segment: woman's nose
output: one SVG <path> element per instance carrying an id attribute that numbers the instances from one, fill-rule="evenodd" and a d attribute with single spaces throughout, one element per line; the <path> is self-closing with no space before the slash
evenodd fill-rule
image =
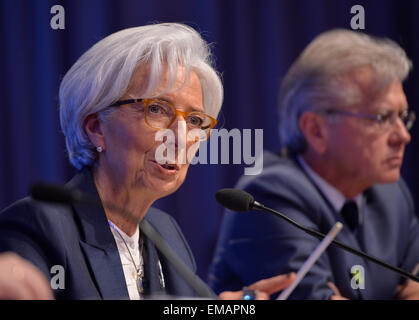
<path id="1" fill-rule="evenodd" d="M 176 163 L 180 164 L 184 164 L 186 163 L 187 153 L 187 127 L 186 122 L 182 115 L 178 115 L 173 123 L 169 129 L 173 132 L 175 139 L 174 144 L 175 152 L 177 159 Z"/>
<path id="2" fill-rule="evenodd" d="M 175 141 L 176 147 L 182 146 L 186 146 L 187 127 L 186 122 L 183 116 L 178 114 L 176 118 L 169 129 L 173 131 L 175 137 Z"/>

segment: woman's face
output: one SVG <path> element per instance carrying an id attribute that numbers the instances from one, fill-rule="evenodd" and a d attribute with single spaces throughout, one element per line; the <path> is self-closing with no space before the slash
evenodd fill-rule
<path id="1" fill-rule="evenodd" d="M 155 138 L 159 130 L 151 127 L 145 122 L 144 103 L 138 103 L 118 107 L 115 113 L 108 119 L 100 124 L 104 140 L 105 151 L 99 154 L 99 165 L 112 177 L 112 181 L 116 183 L 115 188 L 125 188 L 127 192 L 137 191 L 144 195 L 148 195 L 159 198 L 172 193 L 178 189 L 184 180 L 190 163 L 180 159 L 178 155 L 192 147 L 197 149 L 197 142 L 185 140 L 188 132 L 183 116 L 178 115 L 170 128 L 173 132 L 174 140 L 170 145 L 163 139 Z M 187 82 L 184 84 L 184 73 L 180 72 L 175 84 L 170 90 L 163 94 L 159 94 L 165 87 L 166 77 L 156 93 L 158 99 L 166 101 L 179 110 L 187 112 L 194 111 L 204 112 L 201 84 L 196 73 L 192 71 Z M 134 74 L 127 92 L 120 100 L 130 99 L 139 97 L 137 93 L 144 89 L 140 87 L 144 80 L 144 72 L 137 70 Z M 160 165 L 157 161 L 160 145 L 160 151 L 166 149 L 161 147 L 163 143 L 172 148 L 176 156 L 175 164 L 169 167 Z M 198 150 L 190 150 L 194 153 Z"/>

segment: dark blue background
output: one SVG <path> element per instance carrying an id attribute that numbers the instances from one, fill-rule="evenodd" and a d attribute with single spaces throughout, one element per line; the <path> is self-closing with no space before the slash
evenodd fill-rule
<path id="1" fill-rule="evenodd" d="M 306 45 L 319 33 L 332 28 L 350 28 L 351 7 L 357 3 L 365 7 L 366 32 L 374 35 L 389 37 L 402 45 L 415 65 L 419 65 L 418 31 L 419 0 L 376 0 L 364 1 L 334 0 L 111 0 L 73 0 L 69 1 L 27 0 L 0 0 L 0 33 L 1 37 L 0 64 L 1 75 L 0 98 L 0 209 L 26 195 L 31 184 L 41 180 L 64 183 L 76 172 L 67 161 L 64 140 L 59 128 L 58 105 L 58 91 L 61 78 L 81 54 L 102 38 L 118 30 L 153 22 L 182 22 L 196 28 L 213 46 L 218 70 L 222 72 L 225 89 L 225 99 L 220 119 L 226 129 L 264 128 L 264 148 L 278 150 L 276 114 L 277 93 L 281 79 L 292 62 Z M 196 256 L 199 274 L 205 279 L 212 255 L 223 210 L 214 200 L 214 192 L 222 187 L 232 187 L 243 172 L 243 165 L 196 165 L 191 167 L 185 183 L 175 194 L 158 202 L 157 206 L 172 214 L 180 224 Z M 402 172 L 416 199 L 419 195 L 418 173 L 415 168 L 419 156 L 418 151 L 417 125 L 412 131 L 413 141 L 408 147 Z M 416 89 L 419 73 L 416 67 L 404 85 L 411 108 L 418 112 L 419 93 Z M 50 9 L 55 3 L 65 7 L 65 30 L 52 30 Z"/>

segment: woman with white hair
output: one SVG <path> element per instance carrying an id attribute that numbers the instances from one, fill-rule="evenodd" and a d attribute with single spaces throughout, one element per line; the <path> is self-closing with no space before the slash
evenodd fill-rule
<path id="1" fill-rule="evenodd" d="M 79 203 L 71 205 L 48 204 L 27 198 L 11 206 L 0 215 L 0 251 L 14 251 L 33 263 L 51 280 L 56 298 L 71 299 L 138 299 L 158 293 L 191 297 L 197 295 L 167 259 L 140 230 L 139 223 L 144 220 L 160 234 L 186 266 L 194 270 L 195 264 L 192 254 L 176 222 L 166 213 L 151 207 L 154 201 L 176 191 L 184 181 L 190 161 L 201 141 L 209 137 L 222 103 L 223 91 L 220 79 L 213 67 L 209 47 L 196 31 L 186 25 L 167 23 L 126 29 L 113 34 L 100 41 L 80 57 L 63 78 L 60 89 L 60 118 L 70 161 L 80 172 L 68 183 L 68 187 L 80 190 L 103 205 Z M 256 298 L 265 298 L 274 291 L 283 289 L 293 277 L 280 276 L 270 280 L 254 284 L 250 289 L 258 290 Z M 242 292 L 224 292 L 222 298 L 241 298 Z M 59 278 L 56 270 L 63 271 L 63 279 Z"/>

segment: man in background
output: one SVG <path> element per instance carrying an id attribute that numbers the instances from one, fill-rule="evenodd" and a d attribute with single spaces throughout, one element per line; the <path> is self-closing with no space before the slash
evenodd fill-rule
<path id="1" fill-rule="evenodd" d="M 393 41 L 371 37 L 362 33 L 345 30 L 333 30 L 322 34 L 312 41 L 291 67 L 283 81 L 280 94 L 280 140 L 287 156 L 268 153 L 264 155 L 264 169 L 261 175 L 242 177 L 236 186 L 251 193 L 257 201 L 281 212 L 305 226 L 327 233 L 338 220 L 344 223 L 344 228 L 338 236 L 338 240 L 410 272 L 419 260 L 419 228 L 412 198 L 400 174 L 405 147 L 411 138 L 408 131 L 414 123 L 415 115 L 409 108 L 402 86 L 412 66 L 404 51 Z M 320 241 L 272 215 L 251 212 L 241 213 L 228 212 L 225 216 L 209 279 L 212 288 L 216 291 L 237 289 L 256 280 L 299 269 Z M 366 260 L 335 247 L 329 247 L 296 288 L 290 298 L 295 299 L 366 299 L 419 298 L 419 285 Z"/>

